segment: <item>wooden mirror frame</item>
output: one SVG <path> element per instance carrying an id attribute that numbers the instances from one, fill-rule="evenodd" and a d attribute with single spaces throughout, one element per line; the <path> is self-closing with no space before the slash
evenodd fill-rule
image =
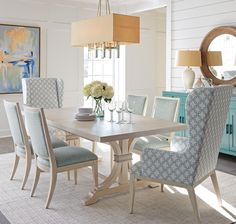
<path id="1" fill-rule="evenodd" d="M 236 27 L 234 26 L 219 26 L 221 27 L 217 27 L 212 30 L 206 35 L 201 44 L 200 49 L 201 53 L 202 61 L 201 71 L 203 75 L 207 78 L 211 78 L 214 85 L 227 84 L 233 84 L 235 87 L 236 85 L 236 77 L 233 78 L 229 80 L 225 80 L 219 79 L 211 72 L 207 63 L 207 54 L 209 46 L 213 40 L 215 38 L 220 35 L 225 34 L 230 34 L 236 37 Z"/>

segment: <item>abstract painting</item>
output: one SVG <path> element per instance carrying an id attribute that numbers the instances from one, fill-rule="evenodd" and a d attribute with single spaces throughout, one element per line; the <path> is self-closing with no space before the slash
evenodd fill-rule
<path id="1" fill-rule="evenodd" d="M 40 75 L 40 27 L 25 26 L 4 24 L 0 24 L 0 94 L 18 93 L 22 92 L 21 78 L 39 77 Z"/>

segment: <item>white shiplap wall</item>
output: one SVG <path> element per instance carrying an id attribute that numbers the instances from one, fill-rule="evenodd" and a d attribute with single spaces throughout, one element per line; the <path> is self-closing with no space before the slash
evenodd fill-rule
<path id="1" fill-rule="evenodd" d="M 147 115 L 150 116 L 151 114 L 154 96 L 161 95 L 162 91 L 166 89 L 166 71 L 165 67 L 166 63 L 165 59 L 166 57 L 165 53 L 166 37 L 166 17 L 165 10 L 159 14 L 157 10 L 155 15 L 149 15 L 147 11 L 146 14 L 139 14 L 141 21 L 141 37 L 140 44 L 134 45 L 130 45 L 126 46 L 126 86 L 125 90 L 127 95 L 131 94 L 138 95 L 148 95 L 148 102 Z"/>
<path id="2" fill-rule="evenodd" d="M 182 80 L 182 73 L 185 68 L 177 68 L 174 66 L 175 56 L 176 51 L 182 49 L 199 49 L 202 41 L 206 34 L 212 29 L 218 26 L 227 25 L 232 25 L 236 26 L 236 0 L 172 0 L 172 14 L 171 31 L 172 39 L 171 44 L 172 54 L 171 85 L 171 90 L 179 90 L 183 89 Z M 198 77 L 201 73 L 199 68 L 193 68 Z"/>

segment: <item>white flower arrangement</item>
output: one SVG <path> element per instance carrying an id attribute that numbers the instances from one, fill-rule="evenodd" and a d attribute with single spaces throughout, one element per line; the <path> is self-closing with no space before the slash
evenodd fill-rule
<path id="1" fill-rule="evenodd" d="M 84 86 L 83 91 L 84 96 L 87 96 L 88 99 L 90 96 L 96 100 L 96 99 L 100 99 L 100 100 L 104 99 L 105 102 L 110 102 L 112 98 L 114 95 L 114 91 L 112 86 L 110 86 L 106 83 L 98 81 L 94 81 Z"/>

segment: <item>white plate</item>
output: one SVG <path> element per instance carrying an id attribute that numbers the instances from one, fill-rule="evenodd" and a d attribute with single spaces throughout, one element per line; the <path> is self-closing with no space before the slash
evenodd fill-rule
<path id="1" fill-rule="evenodd" d="M 82 108 L 78 108 L 78 110 L 79 114 L 86 113 L 91 114 L 93 112 L 93 108 L 86 108 L 80 107 Z"/>
<path id="2" fill-rule="evenodd" d="M 95 117 L 81 117 L 75 118 L 76 120 L 81 121 L 94 121 L 96 119 L 96 115 Z"/>
<path id="3" fill-rule="evenodd" d="M 81 114 L 77 113 L 76 115 L 75 113 L 75 119 L 79 120 L 80 121 L 91 121 L 96 119 L 96 118 L 95 114 Z"/>

